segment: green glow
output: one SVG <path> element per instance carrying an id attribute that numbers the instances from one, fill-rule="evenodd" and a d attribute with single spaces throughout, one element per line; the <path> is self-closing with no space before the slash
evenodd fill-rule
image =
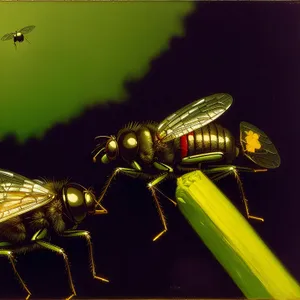
<path id="1" fill-rule="evenodd" d="M 247 298 L 266 299 L 300 299 L 300 289 L 299 285 L 256 233 L 245 218 L 240 214 L 234 206 L 218 188 L 200 171 L 196 171 L 186 174 L 178 179 L 178 185 L 176 193 L 179 207 L 183 214 L 200 237 L 216 258 L 223 266 Z M 269 226 L 266 222 L 265 226 Z"/>
<path id="2" fill-rule="evenodd" d="M 0 51 L 1 78 L 0 82 L 1 96 L 1 116 L 0 137 L 8 133 L 16 133 L 19 139 L 23 140 L 31 136 L 41 135 L 57 122 L 66 122 L 71 118 L 79 115 L 86 106 L 98 102 L 104 102 L 110 99 L 117 101 L 124 101 L 127 97 L 123 86 L 124 80 L 141 78 L 148 70 L 150 61 L 168 48 L 170 40 L 174 35 L 184 35 L 183 18 L 194 9 L 195 4 L 191 2 L 127 2 L 123 3 L 109 2 L 0 2 L 0 36 L 29 25 L 36 25 L 35 29 L 27 37 L 31 44 L 24 41 L 15 52 L 13 41 L 0 42 Z"/>

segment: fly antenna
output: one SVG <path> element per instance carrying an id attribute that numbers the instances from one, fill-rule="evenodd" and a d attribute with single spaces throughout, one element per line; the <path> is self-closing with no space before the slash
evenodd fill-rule
<path id="1" fill-rule="evenodd" d="M 101 138 L 105 138 L 110 139 L 111 137 L 112 136 L 101 135 L 100 136 L 96 136 L 95 139 L 96 140 Z"/>
<path id="2" fill-rule="evenodd" d="M 104 147 L 100 149 L 93 157 L 93 161 L 96 162 L 96 159 L 100 154 L 102 152 L 106 149 Z M 93 150 L 91 154 L 95 153 L 95 151 L 96 151 L 100 148 L 96 148 L 94 151 Z"/>

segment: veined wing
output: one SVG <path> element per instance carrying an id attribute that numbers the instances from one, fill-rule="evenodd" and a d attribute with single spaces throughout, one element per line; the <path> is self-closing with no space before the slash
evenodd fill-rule
<path id="1" fill-rule="evenodd" d="M 162 142 L 167 142 L 204 126 L 208 124 L 216 119 L 224 113 L 231 105 L 233 101 L 232 97 L 229 94 L 220 93 L 208 96 L 195 101 L 189 104 L 177 111 L 173 114 L 169 116 L 160 123 L 158 127 L 158 139 Z"/>
<path id="2" fill-rule="evenodd" d="M 18 31 L 19 32 L 23 34 L 27 34 L 31 32 L 35 27 L 34 25 L 30 25 L 32 26 L 27 26 L 23 28 Z"/>
<path id="3" fill-rule="evenodd" d="M 48 203 L 54 199 L 56 195 L 51 191 L 44 187 L 44 186 L 25 177 L 15 173 L 1 169 L 0 170 L 0 223 L 5 221 L 13 217 L 18 216 L 42 206 Z"/>
<path id="4" fill-rule="evenodd" d="M 14 33 L 8 33 L 4 35 L 1 39 L 2 41 L 6 41 L 12 39 L 14 35 Z"/>

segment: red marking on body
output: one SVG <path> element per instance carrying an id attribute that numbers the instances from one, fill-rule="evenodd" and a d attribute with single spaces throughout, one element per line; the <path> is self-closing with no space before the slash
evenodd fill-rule
<path id="1" fill-rule="evenodd" d="M 188 150 L 188 135 L 184 135 L 180 137 L 180 144 L 181 154 L 181 158 L 183 158 L 187 156 Z"/>
<path id="2" fill-rule="evenodd" d="M 181 158 L 187 157 L 188 155 L 188 151 L 189 149 L 188 144 L 188 140 L 189 136 L 193 137 L 194 140 L 194 132 L 191 132 L 185 135 L 180 137 L 180 142 L 181 154 Z"/>

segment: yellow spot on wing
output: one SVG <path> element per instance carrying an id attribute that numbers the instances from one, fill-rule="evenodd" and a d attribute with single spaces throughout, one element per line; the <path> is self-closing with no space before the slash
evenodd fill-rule
<path id="1" fill-rule="evenodd" d="M 246 135 L 246 151 L 254 153 L 256 149 L 260 149 L 261 147 L 261 143 L 260 145 L 259 138 L 260 136 L 256 133 L 255 133 L 251 130 L 249 131 L 245 131 Z"/>

